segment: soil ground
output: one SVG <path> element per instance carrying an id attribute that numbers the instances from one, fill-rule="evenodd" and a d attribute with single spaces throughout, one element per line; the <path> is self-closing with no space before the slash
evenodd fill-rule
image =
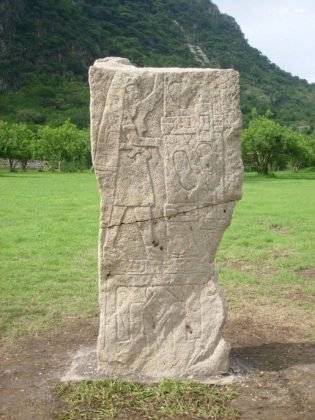
<path id="1" fill-rule="evenodd" d="M 226 327 L 226 336 L 232 344 L 232 355 L 251 368 L 251 373 L 240 382 L 232 385 L 238 395 L 232 404 L 240 413 L 242 419 L 290 420 L 297 419 L 315 419 L 315 344 L 296 340 L 298 329 L 290 330 L 284 325 L 268 323 L 268 320 L 255 322 L 251 316 L 244 315 L 240 317 L 232 317 Z M 90 345 L 97 337 L 97 318 L 86 319 L 74 318 L 52 332 L 23 339 L 12 345 L 3 343 L 1 347 L 0 404 L 0 418 L 7 420 L 22 420 L 53 419 L 62 408 L 54 393 L 54 388 L 69 365 L 74 352 L 82 345 Z"/>

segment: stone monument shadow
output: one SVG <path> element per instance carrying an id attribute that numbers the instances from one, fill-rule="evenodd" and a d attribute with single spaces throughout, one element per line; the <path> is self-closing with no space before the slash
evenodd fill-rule
<path id="1" fill-rule="evenodd" d="M 239 361 L 247 366 L 249 371 L 250 370 L 277 372 L 288 369 L 293 366 L 304 365 L 314 365 L 315 369 L 315 342 L 302 342 L 298 343 L 271 343 L 254 346 L 238 347 L 232 348 L 231 354 L 231 358 Z"/>

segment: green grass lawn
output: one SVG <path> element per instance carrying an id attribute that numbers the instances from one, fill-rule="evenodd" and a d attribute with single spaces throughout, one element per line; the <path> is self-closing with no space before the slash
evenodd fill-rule
<path id="1" fill-rule="evenodd" d="M 25 334 L 38 331 L 56 324 L 65 317 L 79 315 L 86 316 L 96 311 L 97 275 L 98 203 L 98 194 L 94 175 L 86 173 L 64 174 L 34 173 L 1 173 L 0 178 L 0 261 L 0 307 L 1 333 L 7 335 Z"/>
<path id="2" fill-rule="evenodd" d="M 77 316 L 85 317 L 97 313 L 97 253 L 98 219 L 98 193 L 94 175 L 89 173 L 62 174 L 52 173 L 16 173 L 0 172 L 0 333 L 7 338 L 41 331 L 56 325 L 68 317 Z M 231 226 L 226 233 L 220 247 L 217 258 L 220 274 L 221 283 L 225 290 L 232 310 L 240 306 L 240 297 L 251 296 L 259 303 L 265 300 L 272 301 L 284 307 L 288 306 L 302 317 L 314 309 L 315 223 L 315 173 L 304 171 L 296 175 L 284 172 L 268 178 L 247 174 L 243 199 L 237 206 Z"/>
<path id="3" fill-rule="evenodd" d="M 118 418 L 123 419 L 211 419 L 238 419 L 238 412 L 229 406 L 229 402 L 235 397 L 235 393 L 227 387 L 208 386 L 194 383 L 165 380 L 156 385 L 148 386 L 117 381 L 109 381 L 85 382 L 61 385 L 57 389 L 57 396 L 67 404 L 67 410 L 57 417 L 61 420 L 74 420 L 78 419 L 95 420 Z"/>

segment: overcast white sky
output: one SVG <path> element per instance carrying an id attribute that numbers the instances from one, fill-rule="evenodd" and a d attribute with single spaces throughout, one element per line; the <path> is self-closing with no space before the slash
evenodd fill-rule
<path id="1" fill-rule="evenodd" d="M 219 8 L 221 12 L 226 13 L 234 17 L 240 26 L 251 46 L 257 48 L 273 62 L 280 66 L 283 69 L 310 82 L 315 82 L 315 0 L 212 0 Z"/>

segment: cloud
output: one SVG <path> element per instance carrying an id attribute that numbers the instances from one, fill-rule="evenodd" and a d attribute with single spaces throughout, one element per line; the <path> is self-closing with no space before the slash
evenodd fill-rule
<path id="1" fill-rule="evenodd" d="M 298 4 L 295 0 L 247 0 L 213 0 L 222 12 L 232 15 L 236 19 L 249 42 L 252 46 L 257 48 L 272 61 L 285 70 L 306 79 L 311 82 L 315 82 L 315 62 L 314 58 L 315 42 L 315 13 L 314 0 L 299 0 Z"/>
<path id="2" fill-rule="evenodd" d="M 285 17 L 297 15 L 303 15 L 306 13 L 306 9 L 302 8 L 291 7 L 279 6 L 281 7 L 271 9 L 269 13 L 274 15 L 277 14 L 281 16 L 285 16 Z"/>

